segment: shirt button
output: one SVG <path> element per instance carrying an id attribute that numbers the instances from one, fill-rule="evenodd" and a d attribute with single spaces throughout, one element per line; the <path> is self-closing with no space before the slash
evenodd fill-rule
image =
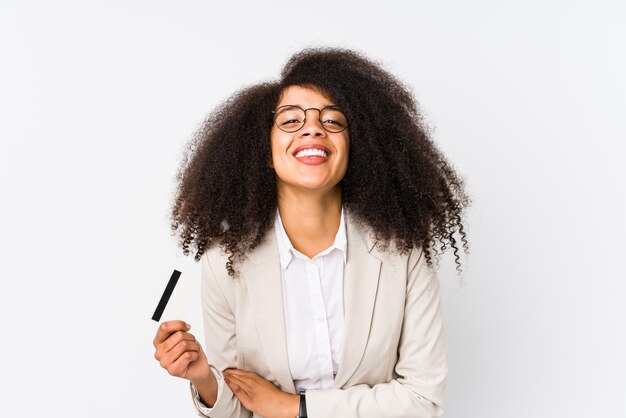
<path id="1" fill-rule="evenodd" d="M 324 320 L 323 317 L 318 317 L 318 321 L 321 322 L 325 321 Z"/>

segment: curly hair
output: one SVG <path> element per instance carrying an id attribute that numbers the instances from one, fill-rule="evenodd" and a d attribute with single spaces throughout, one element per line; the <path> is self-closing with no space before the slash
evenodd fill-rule
<path id="1" fill-rule="evenodd" d="M 458 241 L 453 235 L 458 232 L 465 254 L 470 251 L 462 220 L 463 212 L 470 204 L 463 182 L 430 138 L 415 100 L 409 89 L 379 65 L 355 51 L 338 48 L 309 48 L 294 54 L 285 65 L 278 81 L 262 83 L 240 90 L 209 114 L 188 145 L 176 177 L 178 186 L 171 214 L 172 235 L 180 229 L 179 243 L 185 256 L 195 249 L 195 260 L 199 261 L 203 253 L 217 243 L 229 256 L 226 268 L 230 277 L 239 275 L 234 265 L 244 260 L 247 253 L 259 245 L 273 225 L 277 207 L 276 173 L 269 163 L 271 156 L 270 132 L 273 124 L 272 114 L 284 89 L 290 86 L 306 86 L 320 91 L 342 108 L 349 121 L 350 147 L 347 172 L 341 182 L 342 202 L 345 209 L 361 227 L 367 227 L 380 250 L 385 252 L 393 241 L 398 252 L 407 253 L 415 247 L 422 246 L 429 267 L 450 244 L 454 252 L 456 269 L 461 272 Z"/>

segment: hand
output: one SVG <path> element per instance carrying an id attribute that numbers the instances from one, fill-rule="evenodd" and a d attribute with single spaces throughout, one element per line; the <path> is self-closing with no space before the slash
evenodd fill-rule
<path id="1" fill-rule="evenodd" d="M 167 370 L 170 375 L 179 377 L 194 381 L 205 381 L 212 376 L 207 359 L 200 345 L 192 334 L 188 333 L 190 326 L 183 321 L 177 320 L 162 323 L 159 327 L 153 343 L 156 350 L 155 357 L 163 368 Z"/>
<path id="2" fill-rule="evenodd" d="M 236 369 L 226 369 L 223 373 L 225 380 L 229 387 L 245 408 L 259 415 L 269 418 L 293 418 L 297 416 L 299 412 L 299 395 L 291 394 L 282 391 L 272 383 L 255 373 Z"/>

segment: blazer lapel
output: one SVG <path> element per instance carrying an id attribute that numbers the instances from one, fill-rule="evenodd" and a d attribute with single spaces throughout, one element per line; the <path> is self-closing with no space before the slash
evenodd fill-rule
<path id="1" fill-rule="evenodd" d="M 285 391 L 295 394 L 295 389 L 289 368 L 288 357 L 281 274 L 278 249 L 273 227 L 267 234 L 266 238 L 260 246 L 248 255 L 252 263 L 245 262 L 246 266 L 242 266 L 242 276 L 244 276 L 250 298 L 249 302 L 253 307 L 255 315 L 255 322 L 262 350 L 265 356 L 268 367 L 274 375 L 279 384 Z"/>
<path id="2" fill-rule="evenodd" d="M 333 387 L 340 388 L 347 382 L 354 373 L 362 358 L 368 339 L 379 280 L 381 261 L 370 253 L 375 242 L 360 229 L 346 212 L 347 242 L 347 261 L 344 278 L 344 323 L 341 347 L 341 354 L 337 373 Z"/>
<path id="3" fill-rule="evenodd" d="M 341 345 L 341 356 L 334 384 L 334 388 L 341 388 L 354 373 L 361 360 L 366 346 L 371 324 L 380 271 L 381 261 L 370 253 L 374 243 L 354 222 L 347 210 L 345 215 L 347 242 L 347 261 L 344 280 L 344 327 Z M 249 260 L 245 261 L 242 270 L 250 298 L 249 302 L 255 311 L 255 322 L 261 346 L 269 367 L 281 387 L 289 393 L 296 393 L 289 367 L 280 265 L 275 233 L 272 226 L 262 244 L 248 255 Z"/>

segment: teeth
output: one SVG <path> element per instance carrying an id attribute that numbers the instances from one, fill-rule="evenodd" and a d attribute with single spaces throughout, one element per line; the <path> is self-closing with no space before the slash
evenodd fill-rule
<path id="1" fill-rule="evenodd" d="M 324 151 L 320 149 L 305 149 L 300 151 L 294 156 L 297 158 L 305 156 L 316 156 L 327 157 L 327 153 Z"/>

